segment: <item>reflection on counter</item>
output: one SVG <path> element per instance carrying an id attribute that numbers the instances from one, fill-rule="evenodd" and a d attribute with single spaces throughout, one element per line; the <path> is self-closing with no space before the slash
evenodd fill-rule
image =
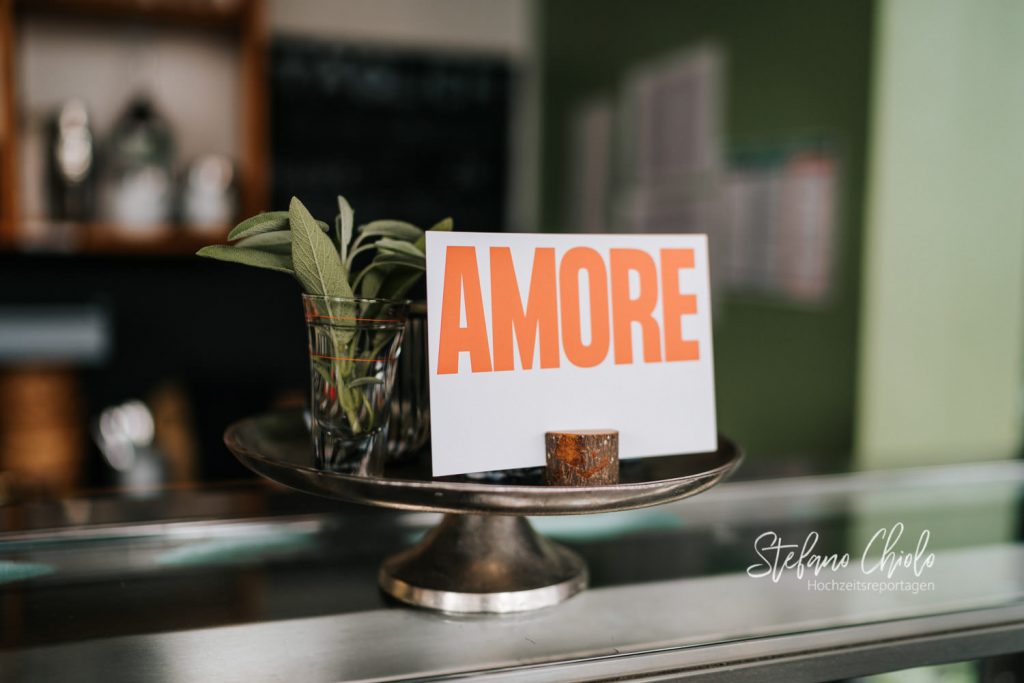
<path id="1" fill-rule="evenodd" d="M 397 512 L 336 503 L 254 484 L 175 491 L 134 499 L 100 497 L 67 503 L 30 503 L 9 507 L 0 522 L 6 534 L 0 548 L 0 604 L 6 605 L 0 648 L 71 641 L 108 636 L 232 624 L 246 624 L 331 614 L 356 614 L 394 607 L 373 586 L 381 559 L 413 543 L 438 522 L 439 515 Z M 589 566 L 594 589 L 686 584 L 689 578 L 738 578 L 757 558 L 753 551 L 757 537 L 770 528 L 791 543 L 817 532 L 817 554 L 864 552 L 863 530 L 900 519 L 910 536 L 929 528 L 934 552 L 947 572 L 970 552 L 988 557 L 999 572 L 993 553 L 1014 549 L 1023 529 L 1015 522 L 1024 506 L 1024 470 L 1014 463 L 988 466 L 921 469 L 894 480 L 871 473 L 723 485 L 698 497 L 657 508 L 600 515 L 534 518 L 535 528 L 580 552 Z M 889 609 L 936 610 L 953 598 L 985 601 L 984 594 L 1005 599 L 1003 591 L 1024 590 L 1018 577 L 985 585 L 937 580 L 935 592 L 879 600 L 871 594 L 857 595 L 858 605 Z M 789 608 L 809 610 L 821 602 L 811 599 Z M 118 604 L 117 619 L 109 617 L 109 604 Z"/>

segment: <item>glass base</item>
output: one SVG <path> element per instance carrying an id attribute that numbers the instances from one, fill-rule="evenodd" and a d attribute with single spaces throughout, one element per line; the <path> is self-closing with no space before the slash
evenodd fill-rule
<path id="1" fill-rule="evenodd" d="M 311 427 L 315 462 L 320 469 L 336 472 L 364 476 L 378 476 L 382 475 L 387 452 L 387 435 L 385 429 L 379 429 L 369 433 L 354 435 L 331 429 L 314 421 Z"/>

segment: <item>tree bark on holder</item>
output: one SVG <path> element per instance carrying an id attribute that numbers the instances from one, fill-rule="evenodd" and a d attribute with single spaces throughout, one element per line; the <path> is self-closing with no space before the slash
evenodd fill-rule
<path id="1" fill-rule="evenodd" d="M 588 486 L 617 484 L 619 477 L 618 430 L 574 430 L 572 431 L 547 432 L 545 436 L 546 448 L 546 480 L 549 485 L 562 486 Z"/>

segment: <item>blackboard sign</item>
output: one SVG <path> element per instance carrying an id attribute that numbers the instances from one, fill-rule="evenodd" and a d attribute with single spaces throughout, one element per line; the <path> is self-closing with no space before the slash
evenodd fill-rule
<path id="1" fill-rule="evenodd" d="M 390 51 L 288 38 L 274 41 L 271 52 L 272 207 L 285 208 L 292 194 L 300 197 L 317 217 L 329 218 L 336 213 L 335 195 L 344 194 L 355 208 L 357 224 L 379 218 L 398 218 L 426 226 L 450 214 L 460 230 L 492 231 L 504 229 L 507 172 L 510 74 L 509 64 L 498 58 Z"/>

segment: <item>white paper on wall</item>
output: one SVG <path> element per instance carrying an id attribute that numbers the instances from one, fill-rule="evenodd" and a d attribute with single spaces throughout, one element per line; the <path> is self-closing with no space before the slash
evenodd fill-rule
<path id="1" fill-rule="evenodd" d="M 723 271 L 726 287 L 729 291 L 755 293 L 772 296 L 784 301 L 802 304 L 820 304 L 829 296 L 834 275 L 837 204 L 838 163 L 832 155 L 815 152 L 802 152 L 785 156 L 777 163 L 749 167 L 739 166 L 730 173 L 725 192 L 725 229 L 728 235 L 728 244 Z"/>

